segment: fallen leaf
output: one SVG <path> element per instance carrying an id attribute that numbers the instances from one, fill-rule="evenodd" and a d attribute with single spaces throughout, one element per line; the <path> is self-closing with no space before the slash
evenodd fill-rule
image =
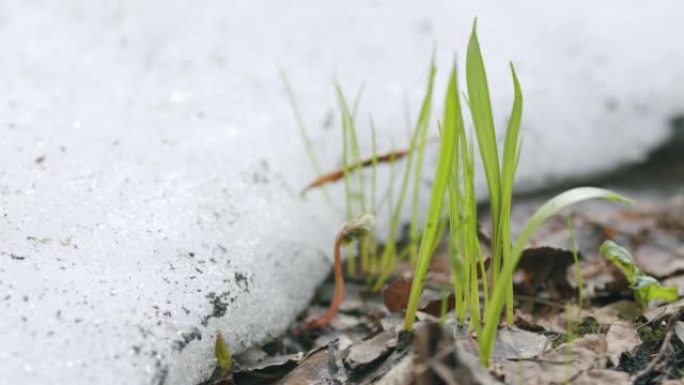
<path id="1" fill-rule="evenodd" d="M 412 381 L 413 362 L 416 356 L 413 353 L 408 354 L 378 380 L 374 385 L 409 385 Z"/>
<path id="2" fill-rule="evenodd" d="M 676 335 L 680 340 L 680 341 L 684 343 L 684 322 L 682 321 L 678 321 L 675 323 L 674 330 Z"/>
<path id="3" fill-rule="evenodd" d="M 605 357 L 607 349 L 605 336 L 601 335 L 586 335 L 581 338 L 562 345 L 538 358 L 512 361 L 508 360 L 496 360 L 494 370 L 505 378 L 505 382 L 512 385 L 519 384 L 523 385 L 534 384 L 560 384 L 565 383 L 595 368 L 599 369 L 605 366 Z"/>
<path id="4" fill-rule="evenodd" d="M 620 320 L 625 320 L 632 321 L 641 315 L 641 308 L 634 300 L 620 300 L 597 309 L 590 310 L 586 313 L 591 315 L 601 324 L 611 324 Z"/>
<path id="5" fill-rule="evenodd" d="M 383 297 L 385 305 L 390 312 L 398 312 L 404 310 L 406 308 L 411 287 L 411 281 L 404 278 L 398 278 L 386 286 L 383 292 Z"/>
<path id="6" fill-rule="evenodd" d="M 684 195 L 677 195 L 669 200 L 660 212 L 658 216 L 658 223 L 666 227 L 680 229 L 684 229 Z"/>
<path id="7" fill-rule="evenodd" d="M 638 334 L 633 322 L 624 320 L 619 320 L 610 325 L 606 335 L 607 351 L 608 357 L 611 361 L 614 367 L 618 366 L 620 362 L 620 356 L 625 352 L 632 352 L 641 342 Z"/>
<path id="8" fill-rule="evenodd" d="M 451 327 L 444 327 L 435 322 L 424 322 L 416 326 L 414 334 L 414 349 L 416 356 L 414 363 L 414 384 L 419 385 L 444 384 L 473 385 L 493 385 L 500 384 L 484 369 L 480 366 L 477 357 L 457 348 Z"/>
<path id="9" fill-rule="evenodd" d="M 359 370 L 365 370 L 369 366 L 390 354 L 397 346 L 397 333 L 390 331 L 384 331 L 368 339 L 351 345 L 343 355 L 343 361 L 346 367 L 353 372 Z"/>
<path id="10" fill-rule="evenodd" d="M 625 372 L 607 369 L 591 369 L 584 372 L 570 382 L 573 385 L 613 385 L 626 384 L 630 383 L 630 375 Z"/>
<path id="11" fill-rule="evenodd" d="M 643 315 L 649 322 L 658 319 L 674 314 L 680 311 L 684 306 L 684 298 L 677 301 L 666 305 L 655 308 L 649 310 L 645 313 Z"/>
<path id="12" fill-rule="evenodd" d="M 638 247 L 634 253 L 637 264 L 643 271 L 653 276 L 658 278 L 671 276 L 676 273 L 684 271 L 684 253 L 678 248 L 672 248 L 667 246 L 650 243 L 644 243 Z"/>
<path id="13" fill-rule="evenodd" d="M 541 334 L 530 332 L 514 326 L 500 329 L 496 335 L 495 342 L 491 357 L 494 359 L 526 359 L 540 356 L 549 345 L 549 341 L 547 337 Z M 456 339 L 456 343 L 459 348 L 474 355 L 479 356 L 479 347 L 475 340 L 462 327 L 456 326 L 454 334 Z"/>
<path id="14" fill-rule="evenodd" d="M 330 380 L 334 373 L 330 373 L 328 365 L 328 349 L 320 349 L 309 354 L 304 361 L 290 372 L 278 382 L 278 384 L 285 385 L 315 384 L 316 383 L 323 384 Z"/>

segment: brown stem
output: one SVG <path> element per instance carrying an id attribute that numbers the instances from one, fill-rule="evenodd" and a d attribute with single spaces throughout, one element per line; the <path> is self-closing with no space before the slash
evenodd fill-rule
<path id="1" fill-rule="evenodd" d="M 334 271 L 335 289 L 333 298 L 326 312 L 318 318 L 311 321 L 306 324 L 305 329 L 311 329 L 320 328 L 326 326 L 337 314 L 340 306 L 344 298 L 344 282 L 341 253 L 341 245 L 343 237 L 346 235 L 344 231 L 340 231 L 336 238 L 334 248 Z"/>

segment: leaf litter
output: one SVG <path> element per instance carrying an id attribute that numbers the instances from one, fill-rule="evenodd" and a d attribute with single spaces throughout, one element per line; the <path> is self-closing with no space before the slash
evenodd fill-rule
<path id="1" fill-rule="evenodd" d="M 666 286 L 676 286 L 679 297 L 684 291 L 684 256 L 681 251 L 684 240 L 684 198 L 675 198 L 665 203 L 643 205 L 617 212 L 597 209 L 595 205 L 583 207 L 575 214 L 575 226 L 580 252 L 580 271 L 582 276 L 584 308 L 577 307 L 578 286 L 567 230 L 562 220 L 551 221 L 539 231 L 524 254 L 515 277 L 516 324 L 499 328 L 490 367 L 482 368 L 478 361 L 478 345 L 473 333 L 465 326 L 457 326 L 451 314 L 439 314 L 453 311 L 453 292 L 444 293 L 442 287 L 451 280 L 449 271 L 441 266 L 437 255 L 428 277 L 413 333 L 402 332 L 402 323 L 411 284 L 410 269 L 400 267 L 381 293 L 371 292 L 364 277 L 346 277 L 346 294 L 337 315 L 329 324 L 313 329 L 305 329 L 306 320 L 322 313 L 330 303 L 334 292 L 332 277 L 324 283 L 311 305 L 284 335 L 263 346 L 233 357 L 233 367 L 229 373 L 218 367 L 213 377 L 203 384 L 393 384 L 612 384 L 682 384 L 684 373 L 684 299 L 669 303 L 638 304 L 634 285 L 622 271 L 599 254 L 599 247 L 605 240 L 613 240 L 634 252 L 633 267 Z"/>

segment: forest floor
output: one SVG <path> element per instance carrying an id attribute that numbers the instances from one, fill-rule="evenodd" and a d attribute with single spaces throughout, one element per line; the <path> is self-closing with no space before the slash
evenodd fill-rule
<path id="1" fill-rule="evenodd" d="M 603 203 L 584 204 L 573 208 L 575 238 L 581 255 L 582 308 L 578 307 L 578 286 L 566 217 L 552 218 L 538 231 L 519 264 L 515 282 L 516 313 L 514 324 L 500 327 L 490 367 L 479 366 L 477 344 L 473 333 L 455 321 L 449 291 L 451 269 L 445 247 L 441 247 L 434 256 L 414 333 L 402 332 L 403 313 L 410 285 L 411 271 L 408 267 L 400 268 L 381 292 L 372 292 L 364 276 L 346 276 L 346 296 L 337 317 L 325 328 L 310 331 L 304 328 L 305 322 L 324 312 L 333 295 L 332 275 L 320 288 L 311 305 L 286 334 L 267 344 L 233 357 L 236 364 L 231 373 L 214 376 L 207 384 L 461 384 L 684 384 L 684 154 L 677 146 L 654 153 L 650 162 L 593 183 L 613 189 L 635 200 L 636 204 L 628 207 Z M 639 269 L 663 283 L 678 286 L 680 299 L 669 304 L 655 303 L 645 309 L 639 306 L 625 278 L 619 270 L 597 252 L 605 239 L 611 239 L 631 250 Z M 552 191 L 517 198 L 513 207 L 512 226 L 514 232 L 540 203 L 549 196 Z M 486 230 L 489 226 L 484 215 L 479 226 Z"/>

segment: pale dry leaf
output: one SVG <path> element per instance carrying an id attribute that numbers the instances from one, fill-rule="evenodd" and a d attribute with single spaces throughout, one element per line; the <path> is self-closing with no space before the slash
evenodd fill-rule
<path id="1" fill-rule="evenodd" d="M 674 331 L 676 335 L 680 340 L 680 341 L 684 343 L 684 322 L 682 321 L 677 321 L 674 326 Z"/>
<path id="2" fill-rule="evenodd" d="M 571 381 L 570 384 L 575 385 L 611 385 L 626 384 L 630 383 L 630 378 L 629 374 L 625 372 L 607 369 L 590 369 Z"/>
<path id="3" fill-rule="evenodd" d="M 495 371 L 502 375 L 506 383 L 512 385 L 534 385 L 559 384 L 566 383 L 592 369 L 597 369 L 605 367 L 605 357 L 607 349 L 605 335 L 585 335 L 584 337 L 562 345 L 538 358 L 513 361 L 509 360 L 498 360 L 495 364 Z"/>
<path id="4" fill-rule="evenodd" d="M 625 352 L 632 352 L 641 342 L 638 333 L 632 321 L 620 320 L 612 323 L 606 335 L 607 351 L 608 357 L 616 368 L 619 364 L 621 355 Z"/>

